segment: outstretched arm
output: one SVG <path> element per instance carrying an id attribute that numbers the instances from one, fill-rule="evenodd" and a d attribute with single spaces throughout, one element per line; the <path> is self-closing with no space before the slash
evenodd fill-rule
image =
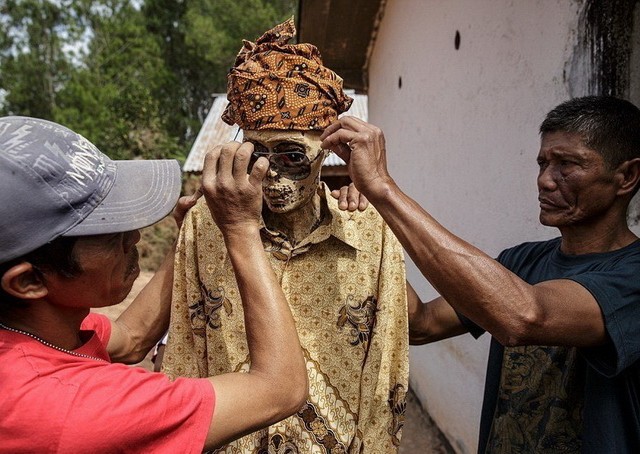
<path id="1" fill-rule="evenodd" d="M 173 271 L 175 248 L 175 243 L 168 252 L 158 270 L 129 306 L 112 324 L 112 332 L 107 347 L 108 352 L 112 361 L 133 364 L 142 361 L 151 348 L 162 338 L 169 325 L 170 307 L 172 295 Z M 198 190 L 193 195 L 181 197 L 173 211 L 173 216 L 179 228 L 186 213 L 196 202 L 202 193 Z"/>
<path id="2" fill-rule="evenodd" d="M 268 161 L 264 158 L 259 158 L 248 176 L 247 168 L 253 147 L 250 143 L 240 144 L 233 142 L 208 153 L 203 174 L 203 192 L 214 220 L 222 232 L 236 278 L 243 304 L 247 339 L 251 362 L 249 373 L 231 373 L 209 378 L 216 391 L 216 404 L 205 447 L 211 449 L 291 415 L 303 405 L 308 392 L 306 368 L 294 321 L 281 288 L 264 251 L 259 232 L 262 197 L 261 183 L 267 171 Z"/>
<path id="3" fill-rule="evenodd" d="M 409 318 L 409 339 L 410 345 L 419 345 L 433 342 L 463 334 L 468 331 L 461 322 L 454 309 L 441 297 L 439 297 L 427 303 L 423 303 L 416 292 L 407 281 L 408 320 Z"/>
<path id="4" fill-rule="evenodd" d="M 552 344 L 586 346 L 602 344 L 606 338 L 603 318 L 599 307 L 593 296 L 578 283 L 567 280 L 556 280 L 530 285 L 475 247 L 454 235 L 437 222 L 432 216 L 400 189 L 387 170 L 384 136 L 378 128 L 353 117 L 343 117 L 324 131 L 322 147 L 332 150 L 348 163 L 350 175 L 355 184 L 382 215 L 422 273 L 450 305 L 488 331 L 504 345 L 533 344 Z M 429 338 L 431 332 L 423 332 L 424 337 Z"/>

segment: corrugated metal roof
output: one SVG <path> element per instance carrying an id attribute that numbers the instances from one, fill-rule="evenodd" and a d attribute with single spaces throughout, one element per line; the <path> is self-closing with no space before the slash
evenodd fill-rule
<path id="1" fill-rule="evenodd" d="M 183 172 L 202 172 L 204 157 L 208 149 L 219 144 L 228 142 L 232 140 L 242 140 L 242 132 L 236 125 L 231 126 L 222 121 L 221 116 L 227 104 L 226 95 L 222 94 L 216 96 L 201 129 L 198 134 L 183 166 Z M 351 115 L 361 119 L 367 122 L 368 116 L 368 99 L 367 95 L 356 94 L 352 91 L 346 89 L 346 93 L 355 99 L 349 111 L 344 114 Z M 336 166 L 345 165 L 344 161 L 334 154 L 330 154 L 325 160 L 323 166 Z"/>

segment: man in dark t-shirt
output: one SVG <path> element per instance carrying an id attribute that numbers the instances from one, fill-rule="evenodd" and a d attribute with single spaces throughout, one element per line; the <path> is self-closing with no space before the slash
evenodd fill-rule
<path id="1" fill-rule="evenodd" d="M 537 180 L 541 224 L 558 228 L 562 237 L 549 241 L 523 244 L 502 252 L 496 260 L 449 232 L 398 187 L 387 171 L 383 133 L 378 128 L 354 118 L 344 117 L 323 132 L 323 147 L 330 148 L 348 162 L 351 179 L 387 222 L 424 276 L 442 296 L 423 304 L 409 286 L 410 342 L 420 345 L 468 332 L 477 337 L 487 330 L 492 335 L 479 440 L 479 453 L 640 453 L 640 410 L 638 401 L 640 341 L 640 241 L 627 225 L 626 212 L 640 182 L 640 109 L 628 102 L 617 98 L 592 96 L 566 101 L 550 111 L 540 127 L 541 145 L 537 160 L 540 168 Z"/>
<path id="2" fill-rule="evenodd" d="M 529 345 L 505 347 L 492 338 L 480 434 L 480 446 L 486 446 L 486 452 L 533 452 L 537 453 L 580 452 L 582 443 L 585 452 L 636 452 L 640 444 L 640 428 L 638 424 L 640 383 L 638 376 L 640 365 L 636 361 L 640 353 L 637 344 L 640 339 L 640 286 L 637 278 L 640 267 L 640 240 L 614 251 L 581 255 L 567 255 L 560 250 L 561 238 L 544 242 L 527 243 L 501 252 L 499 262 L 530 284 L 557 279 L 568 279 L 580 283 L 594 295 L 604 315 L 609 342 L 600 347 L 578 349 L 574 347 Z M 485 331 L 462 316 L 470 332 L 477 337 Z"/>

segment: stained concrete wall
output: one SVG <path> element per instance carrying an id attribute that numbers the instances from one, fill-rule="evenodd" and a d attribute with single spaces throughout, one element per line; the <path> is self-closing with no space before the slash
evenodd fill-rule
<path id="1" fill-rule="evenodd" d="M 545 239 L 559 235 L 557 231 L 539 225 L 536 181 L 539 140 L 537 129 L 546 112 L 573 93 L 570 80 L 581 69 L 588 72 L 590 63 L 581 54 L 579 23 L 585 2 L 564 0 L 388 0 L 370 61 L 369 88 L 369 120 L 385 130 L 390 171 L 403 189 L 429 211 L 447 228 L 494 257 L 504 248 L 524 241 Z M 429 346 L 411 347 L 411 384 L 425 407 L 459 453 L 475 453 L 489 338 L 486 334 L 478 341 L 467 335 Z M 409 280 L 424 300 L 434 297 L 435 293 L 413 265 L 408 265 Z"/>

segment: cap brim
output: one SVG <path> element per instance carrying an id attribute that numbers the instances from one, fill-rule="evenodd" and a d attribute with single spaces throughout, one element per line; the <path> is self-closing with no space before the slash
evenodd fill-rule
<path id="1" fill-rule="evenodd" d="M 181 173 L 179 163 L 174 160 L 125 160 L 113 161 L 117 167 L 115 182 L 107 195 L 97 207 L 81 222 L 63 234 L 63 236 L 75 236 L 103 234 L 129 231 L 148 226 L 158 221 L 170 213 L 176 203 L 181 191 Z"/>

